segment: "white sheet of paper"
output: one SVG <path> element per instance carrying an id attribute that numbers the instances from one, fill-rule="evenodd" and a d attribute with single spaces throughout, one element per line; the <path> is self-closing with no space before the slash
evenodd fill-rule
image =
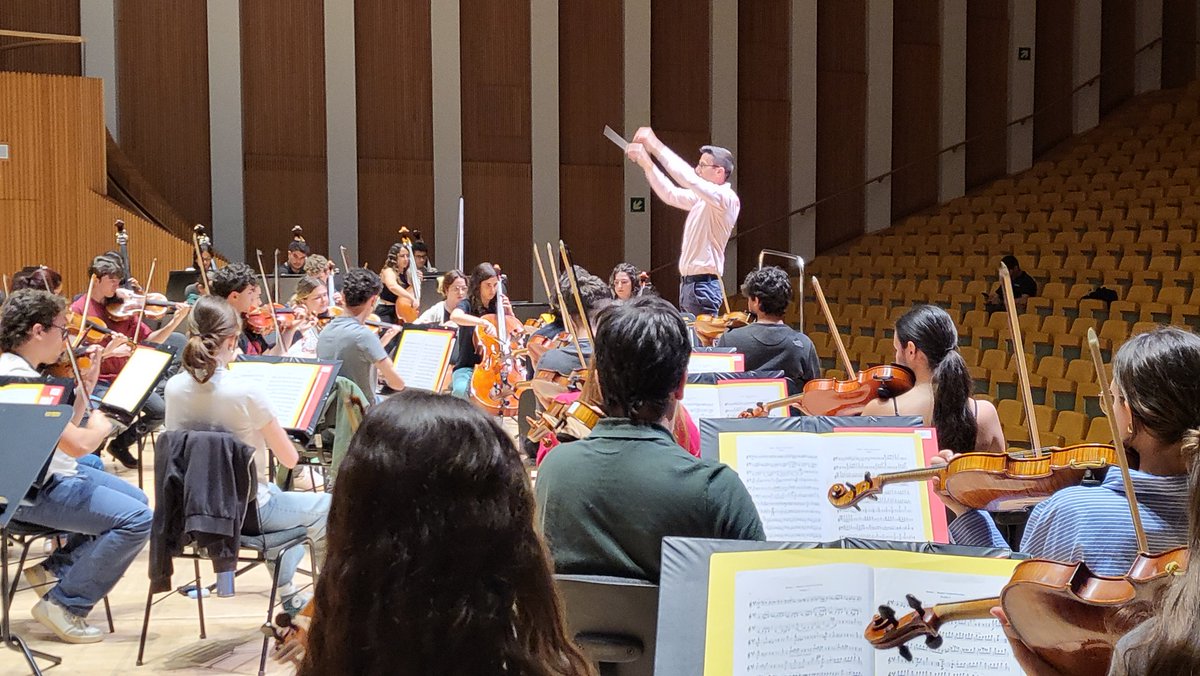
<path id="1" fill-rule="evenodd" d="M 702 384 L 687 384 L 685 388 L 682 403 L 694 421 L 706 418 L 718 418 L 723 417 L 721 412 L 720 393 L 716 385 Z"/>
<path id="2" fill-rule="evenodd" d="M 688 367 L 688 373 L 723 372 L 744 372 L 744 355 L 736 353 L 699 353 L 693 352 L 690 357 Z"/>
<path id="3" fill-rule="evenodd" d="M 15 384 L 8 386 L 0 387 L 0 403 L 7 404 L 12 404 L 35 405 L 44 403 L 41 399 L 41 394 L 43 389 L 43 385 L 31 384 Z"/>
<path id="4" fill-rule="evenodd" d="M 434 330 L 406 330 L 401 335 L 401 340 L 393 362 L 397 371 L 403 379 L 406 387 L 438 392 L 445 372 L 455 336 L 454 332 Z"/>
<path id="5" fill-rule="evenodd" d="M 749 570 L 736 573 L 734 599 L 733 676 L 774 676 L 778 674 L 865 674 L 872 672 L 876 651 L 863 637 L 863 628 L 872 620 L 871 592 L 873 572 L 869 566 L 853 564 L 835 564 L 768 570 Z"/>
<path id="6" fill-rule="evenodd" d="M 945 643 L 937 650 L 929 649 L 921 639 L 907 643 L 913 657 L 913 662 L 904 661 L 895 649 L 877 652 L 875 674 L 882 676 L 898 676 L 917 673 L 966 674 L 974 676 L 1022 675 L 1022 671 L 1012 654 L 1011 648 L 998 621 L 989 619 L 960 621 L 944 624 L 940 631 Z M 997 596 L 1010 578 L 987 575 L 975 575 L 907 569 L 881 568 L 875 570 L 874 605 L 890 604 L 901 617 L 910 611 L 905 599 L 905 594 L 912 594 L 925 605 L 943 604 Z"/>
<path id="7" fill-rule="evenodd" d="M 146 393 L 157 385 L 162 370 L 170 361 L 173 355 L 152 348 L 139 346 L 135 350 L 110 387 L 102 398 L 102 403 L 135 414 L 139 402 L 145 397 Z"/>
<path id="8" fill-rule="evenodd" d="M 685 386 L 684 396 L 682 403 L 694 419 L 711 418 L 736 418 L 745 410 L 754 408 L 758 403 L 778 400 L 787 396 L 786 383 L 782 379 L 762 382 L 752 382 L 733 380 L 723 381 L 718 384 L 689 384 Z M 769 413 L 769 417 L 785 417 L 786 409 L 774 409 Z"/>
<path id="9" fill-rule="evenodd" d="M 925 484 L 918 482 L 889 486 L 887 500 L 873 504 L 870 511 L 838 510 L 827 499 L 827 490 L 834 482 L 860 479 L 865 471 L 877 473 L 907 470 L 925 466 L 917 434 L 818 434 L 787 432 L 745 433 L 736 435 L 737 471 L 755 503 L 769 540 L 827 541 L 845 537 L 855 537 L 907 541 L 925 541 L 929 539 L 926 528 L 928 518 L 921 494 Z"/>
<path id="10" fill-rule="evenodd" d="M 300 362 L 277 362 L 237 361 L 230 364 L 229 368 L 242 376 L 253 378 L 261 385 L 273 412 L 284 429 L 297 429 L 301 418 L 313 393 L 313 384 L 316 380 L 322 367 L 320 363 Z"/>

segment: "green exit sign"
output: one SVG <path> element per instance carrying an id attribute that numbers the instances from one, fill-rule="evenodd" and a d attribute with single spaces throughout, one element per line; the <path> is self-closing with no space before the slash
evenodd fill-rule
<path id="1" fill-rule="evenodd" d="M 631 213 L 644 213 L 646 210 L 646 198 L 642 197 L 631 197 L 630 199 L 629 208 Z"/>

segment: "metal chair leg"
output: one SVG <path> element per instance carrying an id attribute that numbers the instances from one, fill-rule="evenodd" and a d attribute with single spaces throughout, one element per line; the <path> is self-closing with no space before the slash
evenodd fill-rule
<path id="1" fill-rule="evenodd" d="M 153 598 L 153 591 L 148 591 L 142 629 L 140 637 L 138 654 L 136 662 L 137 666 L 142 666 L 146 639 L 147 637 Z"/>
<path id="2" fill-rule="evenodd" d="M 199 559 L 193 559 L 195 572 L 195 589 L 200 627 L 200 639 L 206 639 L 206 632 L 203 608 L 203 589 L 201 585 L 200 563 Z"/>
<path id="3" fill-rule="evenodd" d="M 110 634 L 115 633 L 115 628 L 109 600 L 107 594 L 103 598 L 103 603 L 104 607 Z"/>
<path id="4" fill-rule="evenodd" d="M 282 549 L 274 559 L 272 567 L 273 571 L 271 589 L 269 595 L 269 601 L 267 617 L 265 626 L 270 628 L 277 594 L 280 568 L 280 561 L 286 549 Z M 259 667 L 258 676 L 265 676 L 265 666 L 269 648 L 270 634 L 264 631 L 264 635 Z"/>

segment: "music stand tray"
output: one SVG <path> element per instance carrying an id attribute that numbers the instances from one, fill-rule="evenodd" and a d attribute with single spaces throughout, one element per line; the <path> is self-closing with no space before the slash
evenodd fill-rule
<path id="1" fill-rule="evenodd" d="M 0 476 L 0 544 L 0 557 L 4 565 L 0 567 L 0 587 L 6 595 L 9 589 L 8 568 L 8 538 L 5 531 L 13 518 L 18 506 L 41 476 L 48 459 L 73 413 L 72 407 L 63 405 L 0 404 L 0 428 L 6 431 L 0 437 L 0 465 L 6 469 Z M 61 664 L 61 658 L 30 649 L 11 629 L 10 605 L 4 601 L 0 615 L 0 638 L 9 649 L 23 653 L 32 672 L 38 676 L 42 673 L 34 658 L 42 658 L 56 665 Z"/>

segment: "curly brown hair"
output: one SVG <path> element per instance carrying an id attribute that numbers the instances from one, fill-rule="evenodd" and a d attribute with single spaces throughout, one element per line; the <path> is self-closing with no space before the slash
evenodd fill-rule
<path id="1" fill-rule="evenodd" d="M 45 290 L 28 288 L 14 291 L 7 299 L 0 314 L 0 352 L 12 351 L 26 342 L 35 324 L 50 328 L 58 316 L 66 308 L 66 300 Z"/>

